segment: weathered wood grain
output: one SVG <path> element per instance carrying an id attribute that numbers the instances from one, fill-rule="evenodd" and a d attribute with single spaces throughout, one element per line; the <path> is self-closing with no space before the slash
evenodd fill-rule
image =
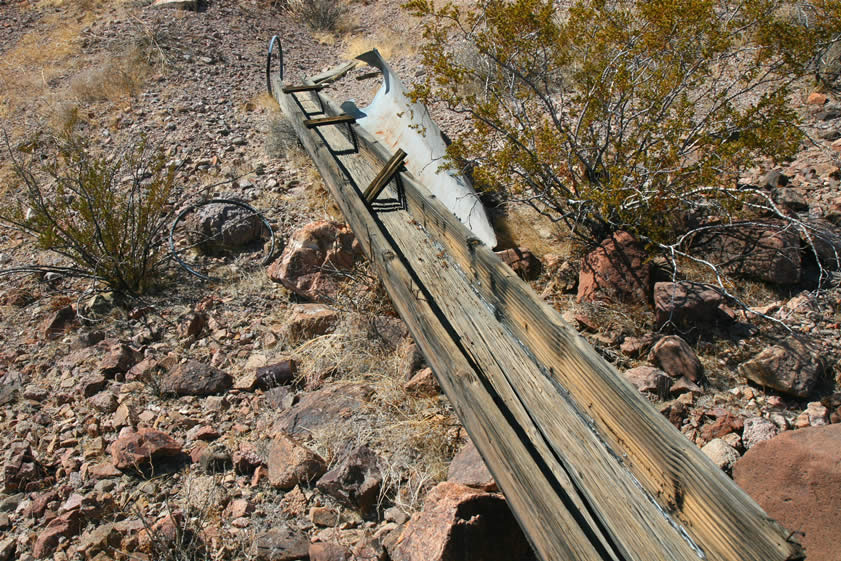
<path id="1" fill-rule="evenodd" d="M 384 195 L 405 206 L 404 210 L 371 213 L 360 193 L 391 156 L 360 127 L 352 125 L 355 138 L 350 138 L 346 124 L 306 130 L 303 120 L 341 113 L 324 94 L 304 93 L 277 96 L 282 108 L 290 119 L 384 283 L 401 317 L 405 320 L 543 561 L 582 559 L 697 559 L 774 561 L 800 558 L 800 549 L 786 540 L 788 534 L 660 415 L 486 247 L 406 172 L 401 173 L 402 194 L 389 185 Z"/>

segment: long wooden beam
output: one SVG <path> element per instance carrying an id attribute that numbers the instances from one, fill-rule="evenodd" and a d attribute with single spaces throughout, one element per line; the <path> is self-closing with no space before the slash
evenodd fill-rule
<path id="1" fill-rule="evenodd" d="M 382 193 L 402 205 L 402 210 L 379 212 L 366 204 L 362 190 L 371 183 L 392 155 L 360 126 L 305 128 L 305 120 L 339 115 L 342 111 L 320 91 L 305 91 L 283 94 L 278 76 L 271 90 L 315 163 L 391 297 L 499 485 L 542 561 L 603 560 L 626 561 L 680 560 L 789 561 L 803 558 L 802 550 L 788 539 L 790 534 L 772 520 L 743 491 L 667 421 L 543 301 L 406 171 L 400 172 L 401 194 L 391 185 Z"/>

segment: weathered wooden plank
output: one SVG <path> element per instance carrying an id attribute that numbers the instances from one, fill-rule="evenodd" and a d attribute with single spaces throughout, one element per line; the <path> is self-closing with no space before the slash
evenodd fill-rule
<path id="1" fill-rule="evenodd" d="M 340 115 L 329 116 L 309 119 L 305 119 L 303 122 L 304 126 L 308 128 L 337 124 L 351 123 L 355 121 L 355 117 L 345 114 L 338 114 Z"/>
<path id="2" fill-rule="evenodd" d="M 283 87 L 281 91 L 285 94 L 297 93 L 301 92 L 312 91 L 318 91 L 324 88 L 326 85 L 318 84 L 305 84 L 307 85 L 287 86 Z"/>
<path id="3" fill-rule="evenodd" d="M 542 559 L 698 559 L 684 529 L 710 559 L 795 559 L 800 550 L 786 541 L 785 532 L 643 400 L 629 385 L 485 247 L 475 241 L 460 223 L 407 174 L 401 174 L 409 213 L 368 214 L 352 179 L 365 184 L 390 156 L 358 126 L 359 154 L 345 150 L 351 141 L 335 128 L 298 132 L 381 275 L 396 306 L 414 334 Z M 286 113 L 303 121 L 302 105 L 290 96 L 280 96 Z M 512 433 L 532 461 L 512 463 Z M 324 99 L 328 115 L 339 113 L 336 106 Z M 440 357 L 459 357 L 452 366 Z M 508 431 L 498 432 L 500 422 L 508 423 Z M 394 256 L 378 261 L 378 251 Z M 575 545 L 571 548 L 558 545 L 567 539 Z M 313 97 L 313 112 L 322 105 Z M 403 267 L 395 274 L 395 261 Z M 473 394 L 483 387 L 482 398 Z"/>
<path id="4" fill-rule="evenodd" d="M 396 153 L 392 156 L 366 189 L 363 194 L 366 201 L 371 202 L 377 198 L 389 182 L 399 170 L 403 163 L 407 155 L 402 149 L 398 149 Z"/>
<path id="5" fill-rule="evenodd" d="M 704 550 L 709 559 L 794 559 L 802 553 L 798 546 L 788 541 L 789 533 L 768 517 L 753 500 L 653 408 L 550 307 L 533 293 L 490 249 L 478 242 L 469 231 L 407 173 L 402 178 L 409 213 L 440 243 L 465 272 L 472 287 L 480 293 L 486 306 L 491 306 L 499 322 L 509 329 L 516 340 L 524 343 L 544 367 L 544 376 L 551 381 L 559 394 L 568 393 L 582 413 L 643 485 Z M 384 155 L 363 132 L 357 131 L 363 149 L 371 149 L 381 159 Z M 547 427 L 563 430 L 549 419 Z"/>
<path id="6" fill-rule="evenodd" d="M 356 225 L 355 231 L 362 247 L 393 297 L 394 304 L 434 369 L 449 375 L 439 377 L 443 388 L 453 398 L 453 406 L 484 455 L 500 487 L 513 490 L 509 499 L 515 514 L 524 526 L 529 528 L 528 535 L 535 549 L 543 559 L 572 560 L 620 560 L 615 556 L 605 553 L 607 546 L 599 536 L 588 535 L 586 530 L 593 522 L 575 496 L 567 496 L 557 489 L 556 479 L 544 476 L 546 468 L 540 459 L 547 451 L 530 446 L 523 433 L 534 432 L 534 427 L 521 427 L 498 413 L 499 407 L 471 362 L 460 349 L 440 320 L 433 303 L 400 258 L 389 237 L 372 218 L 368 210 L 352 203 L 354 191 L 360 195 L 358 186 L 351 181 L 323 143 L 300 125 L 301 112 L 297 101 L 280 96 L 279 101 L 284 112 L 290 117 L 302 142 L 319 169 L 349 222 Z M 579 513 L 580 522 L 571 514 Z"/>

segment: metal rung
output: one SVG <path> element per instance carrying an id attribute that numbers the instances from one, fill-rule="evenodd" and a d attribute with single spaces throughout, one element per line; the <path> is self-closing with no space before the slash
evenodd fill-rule
<path id="1" fill-rule="evenodd" d="M 286 94 L 292 93 L 314 91 L 319 91 L 323 89 L 325 85 L 317 84 L 312 85 L 308 85 L 288 86 L 282 88 L 282 92 Z"/>
<path id="2" fill-rule="evenodd" d="M 365 191 L 363 195 L 367 202 L 370 203 L 376 199 L 388 183 L 395 175 L 399 170 L 403 163 L 407 155 L 402 149 L 398 149 L 374 179 Z"/>
<path id="3" fill-rule="evenodd" d="M 308 128 L 312 128 L 325 125 L 348 123 L 355 122 L 356 118 L 353 116 L 346 114 L 342 114 L 340 115 L 304 120 L 303 124 Z"/>

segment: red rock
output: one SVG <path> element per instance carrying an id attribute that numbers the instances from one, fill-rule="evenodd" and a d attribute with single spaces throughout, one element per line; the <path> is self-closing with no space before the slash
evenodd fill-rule
<path id="1" fill-rule="evenodd" d="M 296 304 L 291 307 L 290 314 L 285 325 L 288 338 L 293 342 L 305 341 L 327 333 L 334 329 L 340 318 L 339 313 L 321 304 Z"/>
<path id="2" fill-rule="evenodd" d="M 763 386 L 770 387 L 786 394 L 801 398 L 807 397 L 819 382 L 824 370 L 823 362 L 819 355 L 813 352 L 804 344 L 792 337 L 768 347 L 751 359 L 741 364 L 738 368 L 738 372 L 749 380 Z"/>
<path id="3" fill-rule="evenodd" d="M 310 544 L 308 553 L 309 555 L 309 561 L 351 561 L 351 554 L 346 548 L 338 544 L 321 542 Z"/>
<path id="4" fill-rule="evenodd" d="M 33 547 L 32 553 L 35 558 L 40 559 L 46 558 L 52 555 L 55 551 L 61 538 L 70 538 L 78 534 L 81 528 L 81 523 L 78 513 L 74 512 L 68 512 L 52 520 L 38 536 Z"/>
<path id="5" fill-rule="evenodd" d="M 289 490 L 299 484 L 307 484 L 316 480 L 326 472 L 326 465 L 323 459 L 313 452 L 299 444 L 284 434 L 276 434 L 272 441 L 268 459 L 268 476 L 271 484 L 285 490 Z"/>
<path id="6" fill-rule="evenodd" d="M 660 339 L 653 347 L 649 354 L 649 360 L 654 363 L 667 374 L 673 378 L 679 378 L 684 376 L 689 380 L 695 383 L 703 382 L 704 377 L 702 364 L 690 346 L 681 338 L 677 336 L 667 336 Z"/>
<path id="7" fill-rule="evenodd" d="M 140 471 L 144 471 L 161 461 L 181 455 L 182 451 L 181 445 L 170 436 L 163 432 L 147 428 L 143 428 L 120 437 L 111 444 L 110 451 L 114 465 L 119 469 L 136 469 Z"/>
<path id="8" fill-rule="evenodd" d="M 329 272 L 333 270 L 344 271 L 352 269 L 355 260 L 361 256 L 361 248 L 349 227 L 331 221 L 319 221 L 307 225 L 293 233 L 281 257 L 269 267 L 268 274 L 271 279 L 282 284 L 290 290 L 303 297 L 312 300 L 317 300 L 334 294 L 338 288 L 339 278 Z"/>
<path id="9" fill-rule="evenodd" d="M 3 490 L 7 493 L 12 493 L 28 489 L 46 476 L 46 472 L 42 465 L 35 457 L 29 444 L 23 441 L 14 442 L 8 447 L 3 468 Z"/>
<path id="10" fill-rule="evenodd" d="M 182 396 L 187 395 L 206 396 L 220 393 L 230 389 L 233 384 L 233 377 L 219 369 L 194 360 L 191 360 L 177 366 L 174 370 L 166 374 L 161 383 L 161 389 L 166 393 L 170 393 Z"/>
<path id="11" fill-rule="evenodd" d="M 158 366 L 158 361 L 151 358 L 145 358 L 130 368 L 126 373 L 125 377 L 126 381 L 149 381 Z"/>
<path id="12" fill-rule="evenodd" d="M 101 374 L 91 374 L 82 379 L 80 386 L 81 393 L 85 397 L 91 397 L 103 390 L 107 383 L 107 379 Z"/>
<path id="13" fill-rule="evenodd" d="M 639 392 L 654 392 L 662 396 L 667 396 L 673 381 L 660 369 L 648 366 L 640 366 L 627 370 L 622 374 Z"/>
<path id="14" fill-rule="evenodd" d="M 157 549 L 164 547 L 168 544 L 174 545 L 178 544 L 179 534 L 184 531 L 184 516 L 180 511 L 176 511 L 156 521 L 151 528 L 145 527 L 138 532 L 137 539 L 138 543 L 137 547 L 141 552 L 157 553 Z"/>
<path id="15" fill-rule="evenodd" d="M 426 368 L 419 371 L 403 386 L 407 394 L 417 397 L 433 397 L 441 394 L 441 389 L 437 379 L 431 368 Z"/>
<path id="16" fill-rule="evenodd" d="M 102 463 L 93 465 L 88 468 L 87 472 L 93 479 L 103 479 L 113 477 L 118 477 L 122 475 L 122 472 L 118 470 L 114 464 L 110 462 L 104 462 Z"/>
<path id="17" fill-rule="evenodd" d="M 804 532 L 802 539 L 808 561 L 838 561 L 838 538 L 841 534 L 841 429 L 840 424 L 784 432 L 770 440 L 756 444 L 733 467 L 733 479 L 773 518 L 790 530 Z"/>
<path id="18" fill-rule="evenodd" d="M 200 312 L 193 312 L 184 320 L 178 325 L 178 334 L 183 340 L 191 337 L 197 338 L 208 325 L 208 318 L 207 314 Z"/>
<path id="19" fill-rule="evenodd" d="M 109 523 L 97 527 L 92 530 L 85 533 L 80 537 L 77 552 L 83 554 L 86 559 L 92 559 L 99 552 L 113 552 L 119 547 L 120 543 L 121 535 L 113 523 Z"/>
<path id="20" fill-rule="evenodd" d="M 579 276 L 578 302 L 605 300 L 620 303 L 630 303 L 641 304 L 648 301 L 651 288 L 650 265 L 647 260 L 648 256 L 641 244 L 630 234 L 621 230 L 602 243 L 599 247 L 584 258 Z"/>
<path id="21" fill-rule="evenodd" d="M 68 305 L 58 310 L 43 322 L 41 329 L 44 338 L 53 339 L 60 337 L 70 326 L 76 319 L 76 313 L 72 306 Z"/>
<path id="22" fill-rule="evenodd" d="M 810 105 L 822 106 L 829 100 L 826 94 L 818 92 L 811 92 L 807 98 L 806 103 Z"/>
<path id="23" fill-rule="evenodd" d="M 190 431 L 193 438 L 197 440 L 210 441 L 215 440 L 219 438 L 220 434 L 214 427 L 208 425 L 204 425 L 197 428 L 195 432 Z"/>
<path id="24" fill-rule="evenodd" d="M 254 555 L 258 560 L 269 561 L 295 561 L 307 559 L 309 552 L 309 541 L 306 535 L 285 525 L 276 528 L 257 536 L 254 541 Z"/>
<path id="25" fill-rule="evenodd" d="M 621 352 L 626 355 L 632 357 L 639 357 L 646 353 L 655 342 L 655 336 L 652 334 L 647 334 L 640 337 L 626 337 L 621 344 L 620 347 Z"/>
<path id="26" fill-rule="evenodd" d="M 779 285 L 797 284 L 800 280 L 802 268 L 799 233 L 794 229 L 774 224 L 753 224 L 745 223 L 724 225 L 717 229 L 710 228 L 699 233 L 691 242 L 693 250 L 728 274 L 744 278 L 749 278 Z"/>
<path id="27" fill-rule="evenodd" d="M 701 435 L 702 439 L 708 442 L 734 432 L 741 433 L 744 427 L 744 420 L 739 417 L 735 416 L 728 412 L 720 416 L 712 423 L 704 425 L 701 430 Z"/>
<path id="28" fill-rule="evenodd" d="M 476 488 L 490 492 L 497 491 L 498 487 L 479 452 L 472 441 L 468 440 L 467 444 L 458 452 L 452 460 L 448 469 L 447 481 Z"/>
<path id="29" fill-rule="evenodd" d="M 540 262 L 528 249 L 517 247 L 495 252 L 497 256 L 513 270 L 518 276 L 527 281 L 534 280 L 540 275 L 542 267 Z"/>
<path id="30" fill-rule="evenodd" d="M 733 317 L 726 305 L 726 299 L 720 292 L 710 285 L 685 281 L 679 282 L 659 282 L 654 284 L 654 297 L 655 319 L 657 327 L 670 323 L 679 327 L 694 326 L 701 324 L 711 325 L 732 323 Z"/>
<path id="31" fill-rule="evenodd" d="M 417 344 L 413 341 L 409 341 L 402 346 L 399 351 L 400 361 L 398 367 L 398 376 L 402 379 L 407 381 L 411 379 L 418 370 L 422 368 L 425 359 Z"/>
<path id="32" fill-rule="evenodd" d="M 334 468 L 323 475 L 317 482 L 318 489 L 327 494 L 332 496 L 347 506 L 359 509 L 363 516 L 368 517 L 373 515 L 382 482 L 382 477 L 378 459 L 375 453 L 366 446 L 362 446 L 355 449 Z"/>
<path id="33" fill-rule="evenodd" d="M 98 372 L 107 378 L 112 378 L 118 374 L 124 374 L 136 364 L 142 357 L 139 353 L 127 345 L 122 343 L 117 343 L 110 348 L 108 353 L 101 361 L 98 367 Z"/>
<path id="34" fill-rule="evenodd" d="M 392 561 L 508 561 L 528 558 L 530 547 L 503 497 L 497 494 L 487 493 L 451 482 L 442 482 L 435 487 L 427 495 L 423 511 L 407 524 L 391 553 Z"/>
<path id="35" fill-rule="evenodd" d="M 237 451 L 233 452 L 232 459 L 235 470 L 237 474 L 245 475 L 253 473 L 259 467 L 263 465 L 263 461 L 254 446 L 248 443 L 241 443 Z"/>
<path id="36" fill-rule="evenodd" d="M 310 434 L 312 430 L 348 417 L 362 406 L 363 402 L 367 401 L 372 391 L 369 386 L 348 383 L 332 385 L 327 388 L 304 394 L 296 404 L 279 415 L 278 420 L 273 427 L 274 432 L 282 432 L 293 436 Z"/>

